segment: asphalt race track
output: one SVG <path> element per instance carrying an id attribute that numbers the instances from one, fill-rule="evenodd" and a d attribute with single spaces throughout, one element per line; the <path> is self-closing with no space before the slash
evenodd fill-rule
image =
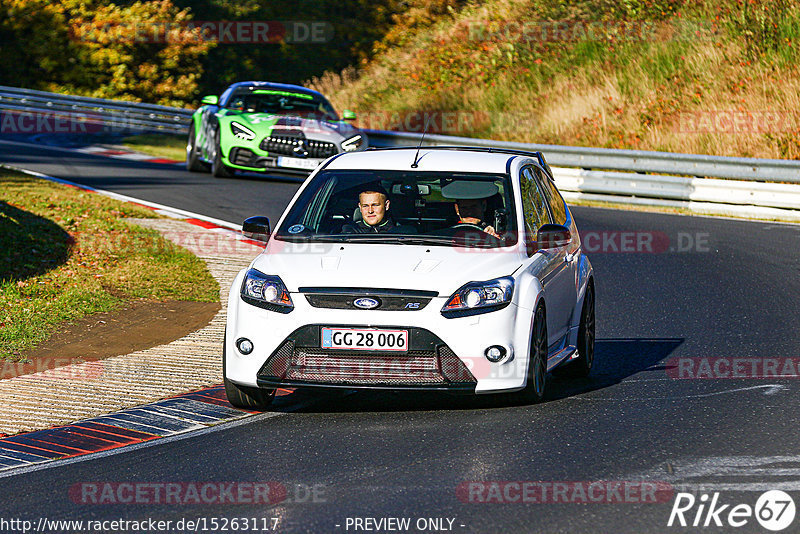
<path id="1" fill-rule="evenodd" d="M 173 520 L 224 518 L 277 518 L 278 532 L 353 532 L 379 529 L 365 519 L 410 518 L 410 531 L 501 532 L 766 532 L 753 517 L 741 528 L 667 527 L 677 491 L 719 496 L 719 503 L 731 505 L 720 517 L 722 522 L 735 504 L 755 505 L 759 495 L 769 489 L 784 489 L 800 504 L 800 388 L 795 377 L 693 379 L 704 361 L 687 358 L 740 359 L 744 375 L 768 360 L 780 366 L 800 361 L 797 308 L 800 297 L 800 226 L 579 207 L 574 212 L 596 274 L 598 338 L 595 371 L 585 380 L 550 378 L 546 402 L 532 406 L 507 406 L 452 397 L 354 392 L 326 394 L 271 412 L 189 434 L 70 461 L 53 462 L 40 469 L 3 473 L 0 494 L 4 518 L 95 520 Z M 0 161 L 88 185 L 238 223 L 251 214 L 266 214 L 274 223 L 298 185 L 296 180 L 273 177 L 243 177 L 221 180 L 173 166 L 115 160 L 0 140 Z M 271 483 L 281 502 L 193 504 L 121 503 L 92 504 L 75 489 L 108 482 L 138 484 Z M 611 502 L 582 502 L 578 490 L 605 481 L 627 482 L 631 493 L 605 491 Z M 640 481 L 660 484 L 655 504 L 636 493 Z M 537 490 L 523 503 L 516 483 L 538 482 Z M 720 376 L 732 368 L 711 364 L 712 372 L 701 376 Z M 552 493 L 562 481 L 570 484 L 564 493 Z M 800 532 L 800 517 L 785 532 Z M 678 380 L 680 365 L 691 365 L 685 376 Z M 653 246 L 629 249 L 637 240 Z M 694 521 L 697 505 L 685 517 Z"/>

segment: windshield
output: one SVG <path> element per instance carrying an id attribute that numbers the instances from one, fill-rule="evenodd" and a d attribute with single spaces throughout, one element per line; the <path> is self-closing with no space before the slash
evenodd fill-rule
<path id="1" fill-rule="evenodd" d="M 511 184 L 507 175 L 498 174 L 349 170 L 345 171 L 323 171 L 317 174 L 295 203 L 274 235 L 278 240 L 421 244 L 448 246 L 492 248 L 513 245 L 517 240 L 516 221 Z"/>
<path id="2" fill-rule="evenodd" d="M 268 90 L 255 90 L 231 95 L 226 108 L 249 113 L 265 113 L 281 115 L 289 115 L 321 120 L 338 121 L 338 116 L 329 102 L 323 98 L 307 94 Z"/>

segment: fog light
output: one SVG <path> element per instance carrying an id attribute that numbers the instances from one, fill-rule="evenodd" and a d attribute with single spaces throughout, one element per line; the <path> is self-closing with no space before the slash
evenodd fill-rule
<path id="1" fill-rule="evenodd" d="M 492 346 L 487 348 L 485 352 L 485 357 L 491 362 L 495 363 L 499 361 L 505 357 L 506 353 L 506 349 L 501 346 Z"/>
<path id="2" fill-rule="evenodd" d="M 241 338 L 236 341 L 237 350 L 244 355 L 248 355 L 252 352 L 254 347 L 252 342 L 245 338 Z"/>

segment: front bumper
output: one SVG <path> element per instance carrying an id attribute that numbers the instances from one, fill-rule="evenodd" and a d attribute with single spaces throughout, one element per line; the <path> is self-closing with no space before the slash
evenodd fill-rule
<path id="1" fill-rule="evenodd" d="M 533 311 L 514 305 L 490 313 L 460 318 L 445 318 L 439 313 L 449 295 L 435 297 L 420 310 L 363 310 L 320 308 L 312 306 L 302 293 L 291 293 L 295 308 L 288 314 L 277 313 L 250 305 L 241 300 L 240 290 L 245 270 L 233 282 L 228 305 L 226 378 L 242 386 L 271 388 L 278 387 L 311 387 L 428 390 L 483 393 L 519 390 L 525 385 Z M 339 327 L 409 329 L 409 351 L 405 353 L 362 352 L 321 348 L 319 337 L 322 326 Z M 496 345 L 506 348 L 507 356 L 498 363 L 489 362 L 484 355 L 487 348 Z M 253 342 L 254 350 L 248 355 L 239 354 L 235 342 L 244 337 Z"/>
<path id="2" fill-rule="evenodd" d="M 477 381 L 467 367 L 442 340 L 426 329 L 414 327 L 409 328 L 409 346 L 407 352 L 400 353 L 342 350 L 321 348 L 321 329 L 325 326 L 340 326 L 369 328 L 369 325 L 306 325 L 292 332 L 270 356 L 258 372 L 257 382 L 260 387 L 306 387 L 310 386 L 379 389 L 404 389 L 446 391 L 469 393 L 474 392 Z"/>
<path id="3" fill-rule="evenodd" d="M 295 158 L 284 156 L 276 156 L 266 155 L 259 150 L 243 147 L 232 147 L 223 162 L 229 167 L 244 170 L 256 172 L 263 172 L 269 170 L 278 170 L 288 172 L 293 172 L 310 173 L 322 163 L 325 159 L 313 158 Z"/>

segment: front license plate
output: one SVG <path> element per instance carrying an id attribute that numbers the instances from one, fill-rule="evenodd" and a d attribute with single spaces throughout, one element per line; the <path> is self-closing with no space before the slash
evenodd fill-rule
<path id="1" fill-rule="evenodd" d="M 313 170 L 320 164 L 322 160 L 313 158 L 309 159 L 295 158 L 281 156 L 277 158 L 277 165 L 280 167 L 286 167 Z"/>
<path id="2" fill-rule="evenodd" d="M 362 329 L 340 328 L 329 328 L 323 327 L 321 348 L 378 351 L 406 352 L 408 348 L 408 330 L 390 329 Z"/>

